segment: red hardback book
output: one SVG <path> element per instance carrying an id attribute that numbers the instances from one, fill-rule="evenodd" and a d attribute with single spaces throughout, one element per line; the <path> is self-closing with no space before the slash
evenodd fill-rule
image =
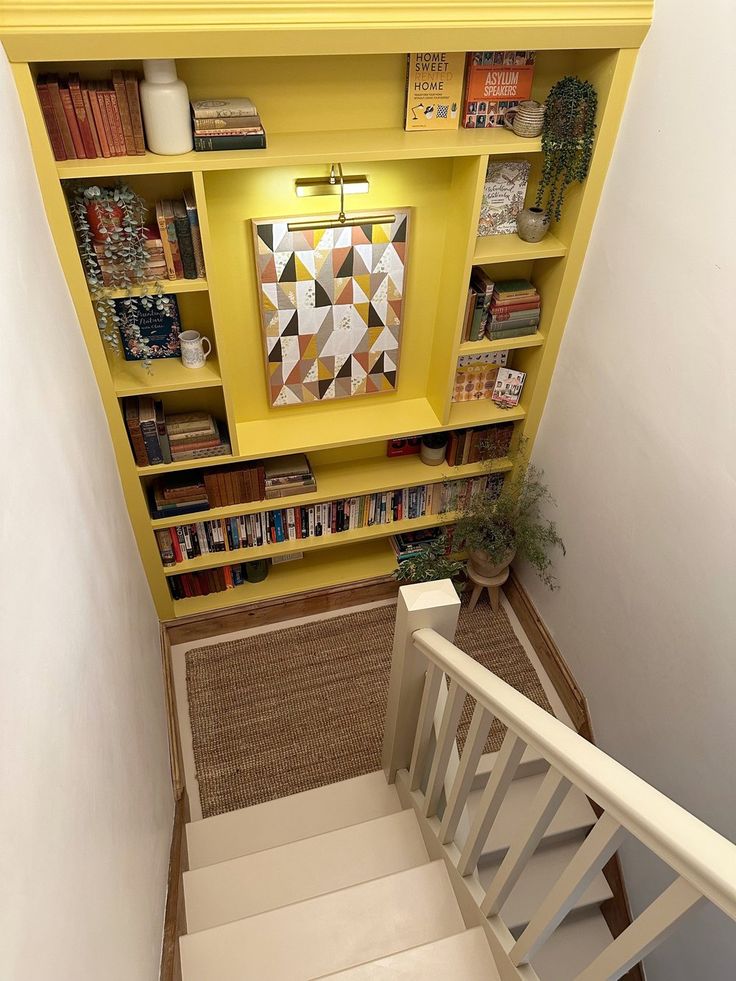
<path id="1" fill-rule="evenodd" d="M 93 159 L 98 156 L 95 146 L 90 123 L 83 98 L 80 77 L 76 72 L 69 76 L 68 85 L 86 158 Z"/>
<path id="2" fill-rule="evenodd" d="M 89 100 L 100 146 L 102 156 L 106 158 L 111 156 L 102 110 L 98 97 L 97 87 L 95 82 L 86 83 Z"/>
<path id="3" fill-rule="evenodd" d="M 49 75 L 47 81 L 48 89 L 58 127 L 63 141 L 67 159 L 76 159 L 76 152 L 61 97 L 59 82 L 57 76 Z"/>
<path id="4" fill-rule="evenodd" d="M 95 150 L 95 156 L 98 158 L 104 156 L 95 118 L 92 100 L 89 90 L 89 83 L 82 82 L 81 87 L 81 91 L 86 113 L 89 122 Z"/>
<path id="5" fill-rule="evenodd" d="M 133 134 L 135 153 L 139 155 L 146 154 L 145 141 L 141 107 L 139 93 L 138 80 L 134 72 L 125 70 L 124 74 L 125 84 Z"/>
<path id="6" fill-rule="evenodd" d="M 47 76 L 41 75 L 37 82 L 37 88 L 38 96 L 55 159 L 60 161 L 67 159 L 64 143 L 55 113 Z"/>
<path id="7" fill-rule="evenodd" d="M 506 110 L 515 107 L 520 102 L 531 98 L 535 55 L 535 51 L 485 51 L 481 52 L 469 52 L 467 58 L 465 98 L 463 117 L 463 126 L 467 128 L 482 128 L 502 126 Z"/>
<path id="8" fill-rule="evenodd" d="M 59 89 L 60 97 L 77 158 L 82 159 L 86 159 L 86 154 L 77 119 L 70 91 L 66 86 L 60 84 Z"/>
<path id="9" fill-rule="evenodd" d="M 126 151 L 121 119 L 116 96 L 110 82 L 104 85 L 103 94 L 104 102 L 112 136 L 115 156 L 122 156 L 126 155 Z"/>
<path id="10" fill-rule="evenodd" d="M 113 84 L 122 127 L 126 155 L 135 155 L 136 151 L 125 80 L 123 72 L 118 70 L 112 72 Z"/>

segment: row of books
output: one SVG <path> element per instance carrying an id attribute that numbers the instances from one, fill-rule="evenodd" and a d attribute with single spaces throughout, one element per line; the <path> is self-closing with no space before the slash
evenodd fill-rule
<path id="1" fill-rule="evenodd" d="M 247 582 L 258 582 L 263 580 L 263 562 L 248 562 L 223 566 L 211 569 L 179 574 L 169 577 L 168 581 L 172 598 L 176 600 L 192 597 L 201 596 L 234 588 Z M 258 567 L 257 573 L 254 567 Z"/>
<path id="2" fill-rule="evenodd" d="M 155 535 L 163 563 L 169 566 L 207 554 L 257 547 L 270 543 L 295 542 L 309 538 L 327 536 L 361 528 L 431 515 L 437 515 L 463 509 L 475 494 L 487 493 L 497 497 L 503 482 L 503 474 L 492 474 L 461 480 L 403 488 L 385 492 L 340 499 L 308 506 L 270 510 L 229 518 L 205 520 L 156 530 Z"/>
<path id="3" fill-rule="evenodd" d="M 531 98 L 535 63 L 535 51 L 479 51 L 466 53 L 448 52 L 419 52 L 408 55 L 405 130 L 456 129 L 461 120 L 465 128 L 483 128 L 503 126 L 506 111 Z"/>
<path id="4" fill-rule="evenodd" d="M 248 97 L 239 98 L 213 99 L 195 101 L 191 103 L 194 145 L 195 151 L 207 151 L 249 149 L 261 149 L 266 147 L 266 134 L 256 107 Z"/>
<path id="5" fill-rule="evenodd" d="M 165 414 L 162 402 L 149 396 L 139 396 L 124 399 L 124 418 L 137 466 L 142 467 L 231 454 L 231 448 L 219 422 L 207 412 Z"/>
<path id="6" fill-rule="evenodd" d="M 391 546 L 399 563 L 408 559 L 417 557 L 429 546 L 433 544 L 441 538 L 443 534 L 447 534 L 447 529 L 439 527 L 411 531 L 390 537 Z"/>
<path id="7" fill-rule="evenodd" d="M 192 191 L 187 189 L 182 199 L 157 201 L 153 210 L 156 219 L 143 227 L 143 236 L 147 259 L 142 281 L 173 280 L 204 278 L 206 274 L 196 202 Z M 120 258 L 121 250 L 110 246 L 111 237 L 122 233 L 123 214 L 121 208 L 103 206 L 91 198 L 86 205 L 89 227 L 103 285 L 117 288 L 127 284 L 131 269 Z"/>
<path id="8" fill-rule="evenodd" d="M 133 71 L 113 71 L 111 81 L 93 81 L 81 80 L 78 72 L 62 78 L 55 74 L 41 74 L 36 83 L 39 100 L 55 160 L 91 159 L 104 157 L 144 155 L 146 148 L 137 77 Z"/>
<path id="9" fill-rule="evenodd" d="M 471 464 L 486 460 L 500 459 L 508 455 L 510 449 L 514 427 L 513 423 L 509 422 L 492 425 L 454 431 L 450 435 L 447 447 L 446 460 L 450 466 L 458 466 Z"/>
<path id="10" fill-rule="evenodd" d="M 540 321 L 541 307 L 541 298 L 536 288 L 528 279 L 515 279 L 496 282 L 492 292 L 487 318 L 484 327 L 485 332 L 489 339 L 497 339 L 528 335 L 535 333 Z"/>

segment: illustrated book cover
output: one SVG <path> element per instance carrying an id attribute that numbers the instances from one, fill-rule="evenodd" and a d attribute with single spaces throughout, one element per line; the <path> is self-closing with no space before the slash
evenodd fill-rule
<path id="1" fill-rule="evenodd" d="M 464 65 L 465 58 L 463 53 L 432 52 L 421 52 L 408 54 L 405 130 L 409 131 L 457 129 L 459 122 L 463 91 Z"/>
<path id="2" fill-rule="evenodd" d="M 179 335 L 181 330 L 181 324 L 176 295 L 168 295 L 164 297 L 148 297 L 149 305 L 144 305 L 141 297 L 136 297 L 114 300 L 115 308 L 125 359 L 129 361 L 140 361 L 146 358 L 157 359 L 178 357 L 180 353 Z M 165 300 L 162 310 L 157 308 L 157 300 Z M 139 336 L 147 344 L 147 349 L 140 344 Z"/>
<path id="3" fill-rule="evenodd" d="M 534 71 L 535 51 L 484 51 L 468 53 L 467 60 L 465 96 L 463 111 L 463 127 L 468 128 L 483 128 L 503 126 L 506 111 L 517 106 L 520 102 L 531 98 Z"/>
<path id="4" fill-rule="evenodd" d="M 518 405 L 526 376 L 525 372 L 513 370 L 505 367 L 499 369 L 492 395 L 492 400 L 497 404 L 506 407 L 514 407 Z"/>
<path id="5" fill-rule="evenodd" d="M 487 236 L 501 234 L 512 234 L 516 232 L 518 214 L 523 210 L 530 168 L 529 161 L 491 161 L 488 166 L 484 187 L 478 230 L 478 236 Z"/>

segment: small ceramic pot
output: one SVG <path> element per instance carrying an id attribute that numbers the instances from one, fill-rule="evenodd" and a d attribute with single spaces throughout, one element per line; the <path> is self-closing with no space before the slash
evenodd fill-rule
<path id="1" fill-rule="evenodd" d="M 509 551 L 502 561 L 497 563 L 493 563 L 486 552 L 481 550 L 469 550 L 468 554 L 469 566 L 471 572 L 476 572 L 481 578 L 493 578 L 499 575 L 510 565 L 516 553 L 515 549 Z"/>
<path id="2" fill-rule="evenodd" d="M 248 582 L 255 583 L 263 581 L 268 576 L 268 562 L 264 559 L 247 562 L 245 565 L 246 578 Z"/>
<path id="3" fill-rule="evenodd" d="M 428 437 L 422 439 L 420 447 L 420 457 L 423 463 L 430 466 L 437 466 L 442 465 L 445 461 L 447 444 L 449 437 L 445 434 L 432 434 Z"/>
<path id="4" fill-rule="evenodd" d="M 522 210 L 517 217 L 517 234 L 523 241 L 534 243 L 541 241 L 547 233 L 549 229 L 549 218 L 542 208 L 530 207 Z"/>
<path id="5" fill-rule="evenodd" d="M 518 106 L 507 109 L 504 115 L 504 126 L 512 131 L 518 136 L 526 138 L 535 138 L 541 134 L 544 121 L 545 105 L 532 100 L 520 102 Z"/>

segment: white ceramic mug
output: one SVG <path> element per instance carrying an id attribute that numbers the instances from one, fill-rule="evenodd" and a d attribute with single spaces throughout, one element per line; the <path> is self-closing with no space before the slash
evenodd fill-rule
<path id="1" fill-rule="evenodd" d="M 193 330 L 188 330 L 180 333 L 179 337 L 182 363 L 185 367 L 195 369 L 203 367 L 207 358 L 210 354 L 212 349 L 210 341 L 198 332 Z"/>

